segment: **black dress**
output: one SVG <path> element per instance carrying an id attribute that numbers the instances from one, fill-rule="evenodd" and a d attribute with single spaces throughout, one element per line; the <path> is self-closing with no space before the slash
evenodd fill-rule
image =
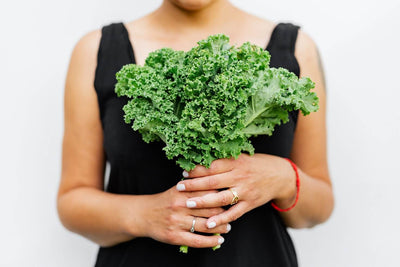
<path id="1" fill-rule="evenodd" d="M 163 144 L 159 142 L 147 144 L 142 139 L 140 134 L 132 130 L 130 126 L 123 121 L 123 113 L 122 109 L 128 98 L 118 98 L 114 92 L 114 86 L 116 82 L 115 75 L 123 65 L 136 62 L 126 27 L 120 22 L 103 27 L 101 40 L 98 53 L 98 63 L 96 71 L 94 84 L 97 95 L 104 136 L 104 147 L 107 160 L 110 164 L 111 168 L 107 191 L 118 194 L 152 194 L 164 191 L 175 185 L 182 178 L 182 170 L 176 165 L 174 161 L 168 160 L 162 150 Z M 225 241 L 221 248 L 215 251 L 209 248 L 203 249 L 189 248 L 189 254 L 179 253 L 179 246 L 170 245 L 156 241 L 150 238 L 138 238 L 108 248 L 100 247 L 95 265 L 99 267 L 106 266 L 114 267 L 130 266 L 169 266 L 173 267 L 186 266 L 217 266 L 226 267 L 266 266 L 289 267 L 297 266 L 297 261 L 294 246 L 283 222 L 278 213 L 268 203 L 247 213 L 237 220 L 231 223 L 232 229 L 228 234 L 224 235 Z M 299 75 L 300 69 L 294 54 L 294 50 L 298 29 L 296 25 L 280 23 L 276 26 L 270 39 L 267 49 L 271 54 L 271 67 L 284 67 Z M 297 120 L 297 112 L 291 112 L 289 122 L 276 128 L 272 137 L 262 136 L 251 139 L 257 153 L 266 153 L 288 158 L 292 146 L 292 142 Z"/>

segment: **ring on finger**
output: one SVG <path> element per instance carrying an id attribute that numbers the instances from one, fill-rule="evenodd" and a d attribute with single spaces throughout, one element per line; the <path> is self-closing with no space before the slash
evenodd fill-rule
<path id="1" fill-rule="evenodd" d="M 237 191 L 231 188 L 229 189 L 233 195 L 232 202 L 231 200 L 231 205 L 234 205 L 238 203 L 239 199 L 239 197 Z"/>
<path id="2" fill-rule="evenodd" d="M 193 217 L 192 225 L 190 229 L 190 232 L 193 233 L 195 232 L 195 229 L 196 217 Z"/>

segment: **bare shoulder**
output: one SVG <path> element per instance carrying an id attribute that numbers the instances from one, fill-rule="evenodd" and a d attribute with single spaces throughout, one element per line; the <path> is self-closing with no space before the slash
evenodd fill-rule
<path id="1" fill-rule="evenodd" d="M 248 13 L 246 13 L 247 16 L 250 20 L 251 21 L 256 24 L 270 27 L 271 28 L 275 28 L 273 27 L 277 24 L 271 20 L 265 18 L 259 17 L 255 15 Z"/>
<path id="2" fill-rule="evenodd" d="M 97 64 L 97 57 L 101 36 L 101 30 L 96 30 L 86 34 L 77 41 L 71 55 L 66 81 L 66 93 L 71 92 L 75 92 L 79 94 L 92 94 L 93 88 L 93 84 L 95 76 L 95 72 Z"/>
<path id="3" fill-rule="evenodd" d="M 319 58 L 319 54 L 317 46 L 313 39 L 306 33 L 304 31 L 300 30 L 299 29 L 295 50 L 295 55 L 298 60 L 301 69 L 312 67 L 317 63 L 317 66 L 320 59 Z"/>
<path id="4" fill-rule="evenodd" d="M 249 24 L 248 30 L 252 30 L 261 33 L 266 31 L 267 32 L 272 32 L 272 31 L 276 25 L 276 23 L 271 20 L 254 15 L 243 11 L 243 17 L 242 21 L 247 21 Z"/>
<path id="5" fill-rule="evenodd" d="M 75 61 L 77 60 L 83 63 L 84 62 L 91 64 L 96 64 L 97 55 L 101 37 L 101 30 L 97 29 L 86 34 L 79 39 L 74 48 L 71 57 L 71 61 Z"/>
<path id="6" fill-rule="evenodd" d="M 97 105 L 87 105 L 90 103 L 95 103 L 96 96 L 94 88 L 94 84 L 95 72 L 97 64 L 97 57 L 99 45 L 101 37 L 101 30 L 95 30 L 84 35 L 76 44 L 73 50 L 70 61 L 66 79 L 65 90 L 65 104 L 66 114 L 67 116 L 69 111 L 76 111 L 77 103 L 85 99 L 87 108 L 92 107 L 91 110 L 97 110 Z"/>
<path id="7" fill-rule="evenodd" d="M 309 34 L 305 32 L 301 29 L 299 29 L 298 34 L 296 45 L 296 48 L 299 49 L 305 49 L 316 48 L 316 44 Z"/>
<path id="8" fill-rule="evenodd" d="M 88 49 L 97 49 L 98 46 L 100 42 L 101 34 L 101 29 L 96 29 L 85 34 L 85 35 L 81 37 L 77 43 L 75 48 Z"/>
<path id="9" fill-rule="evenodd" d="M 240 25 L 235 25 L 235 32 L 238 28 L 242 30 L 239 32 L 243 32 L 242 41 L 249 41 L 249 40 L 253 43 L 257 45 L 265 48 L 269 42 L 270 37 L 272 32 L 276 25 L 273 21 L 263 18 L 257 16 L 246 12 L 241 10 L 239 15 L 237 16 L 237 20 L 240 21 Z"/>

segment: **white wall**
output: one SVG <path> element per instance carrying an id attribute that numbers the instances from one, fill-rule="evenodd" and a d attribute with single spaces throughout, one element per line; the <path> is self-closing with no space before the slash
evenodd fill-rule
<path id="1" fill-rule="evenodd" d="M 278 21 L 294 21 L 313 37 L 319 46 L 326 68 L 328 92 L 329 162 L 336 195 L 336 210 L 328 223 L 309 230 L 291 231 L 297 248 L 300 263 L 302 267 L 373 266 L 394 266 L 397 261 L 399 233 L 398 191 L 400 187 L 399 162 L 400 113 L 397 107 L 400 88 L 396 73 L 400 67 L 399 15 L 400 2 L 396 0 L 368 1 L 345 0 L 327 1 L 305 0 L 301 1 L 287 0 L 276 1 L 248 0 L 244 1 L 234 0 L 235 4 L 255 14 Z M 159 0 L 136 1 L 120 0 L 53 1 L 41 0 L 37 1 L 9 1 L 0 8 L 0 122 L 1 128 L 0 148 L 1 176 L 0 199 L 0 266 L 92 266 L 95 258 L 97 247 L 80 236 L 67 232 L 58 221 L 55 205 L 56 194 L 60 173 L 61 145 L 63 125 L 63 88 L 69 56 L 76 41 L 86 32 L 114 21 L 129 21 L 145 14 L 159 5 Z"/>

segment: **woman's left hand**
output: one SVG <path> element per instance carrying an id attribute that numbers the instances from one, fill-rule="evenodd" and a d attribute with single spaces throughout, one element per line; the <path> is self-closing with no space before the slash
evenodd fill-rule
<path id="1" fill-rule="evenodd" d="M 232 205 L 229 209 L 218 215 L 210 217 L 207 221 L 207 227 L 213 228 L 219 225 L 228 223 L 237 219 L 247 212 L 272 200 L 279 206 L 284 208 L 290 206 L 296 198 L 296 175 L 289 162 L 282 158 L 266 154 L 256 154 L 252 156 L 245 154 L 241 154 L 238 159 L 221 159 L 213 161 L 209 169 L 199 165 L 195 169 L 188 173 L 184 172 L 185 180 L 178 183 L 177 189 L 181 191 L 199 191 L 217 189 L 221 192 L 208 194 L 202 197 L 196 197 L 188 199 L 186 203 L 188 208 L 204 208 L 219 207 L 231 205 L 234 195 L 229 189 L 236 191 L 239 198 L 237 204 Z"/>

